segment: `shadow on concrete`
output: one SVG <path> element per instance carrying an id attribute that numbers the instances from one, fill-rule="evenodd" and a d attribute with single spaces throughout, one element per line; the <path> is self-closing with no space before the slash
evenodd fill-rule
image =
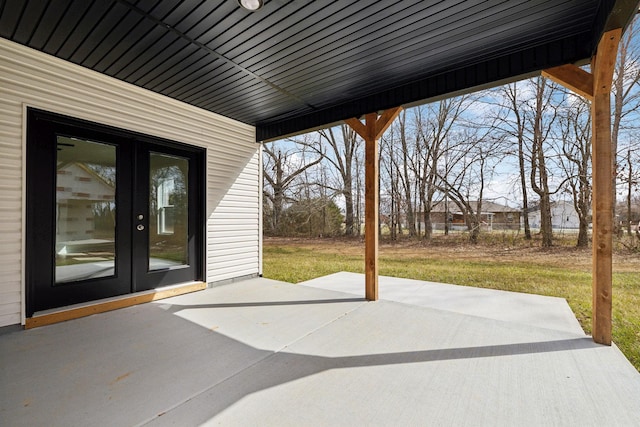
<path id="1" fill-rule="evenodd" d="M 330 357 L 261 350 L 171 314 L 176 309 L 254 307 L 363 301 L 359 298 L 192 305 L 176 306 L 168 310 L 157 304 L 147 304 L 27 331 L 22 331 L 0 336 L 0 355 L 3 363 L 0 372 L 0 425 L 116 425 L 161 424 L 196 425 L 207 421 L 245 397 L 253 393 L 330 370 L 516 355 L 586 349 L 597 347 L 588 337 L 550 341 L 473 347 L 449 348 L 339 357 Z"/>

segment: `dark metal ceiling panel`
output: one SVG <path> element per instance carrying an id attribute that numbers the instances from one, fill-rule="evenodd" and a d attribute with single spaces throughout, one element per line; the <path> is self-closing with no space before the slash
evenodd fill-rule
<path id="1" fill-rule="evenodd" d="M 440 72 L 437 68 L 443 60 L 459 59 L 459 63 L 466 64 L 471 59 L 463 57 L 470 52 L 481 58 L 481 54 L 476 54 L 479 48 L 489 47 L 496 50 L 502 46 L 489 43 L 500 35 L 503 44 L 512 45 L 513 37 L 518 34 L 523 23 L 516 19 L 517 15 L 505 17 L 502 23 L 486 19 L 482 21 L 485 26 L 477 35 L 468 31 L 467 27 L 438 24 L 432 29 L 431 22 L 424 23 L 429 30 L 424 32 L 431 38 L 427 40 L 420 39 L 420 34 L 410 28 L 403 34 L 394 33 L 392 42 L 381 44 L 375 40 L 365 43 L 369 39 L 366 35 L 355 40 L 363 40 L 362 44 L 343 53 L 338 53 L 338 46 L 327 49 L 325 53 L 315 58 L 306 57 L 287 73 L 281 74 L 273 74 L 277 69 L 271 68 L 272 74 L 264 74 L 273 82 L 287 86 L 290 90 L 295 91 L 296 86 L 302 80 L 305 84 L 309 81 L 303 77 L 310 69 L 322 75 L 323 79 L 313 79 L 317 86 L 325 86 L 324 80 L 333 77 L 334 80 L 342 80 L 344 85 L 347 71 L 361 79 L 365 76 L 370 79 L 373 74 L 381 75 L 390 85 L 404 82 L 389 81 L 389 77 L 413 76 L 412 78 L 434 72 Z M 430 49 L 424 49 L 425 42 L 437 47 Z M 530 11 L 525 11 L 527 15 L 520 13 L 523 21 Z M 345 44 L 344 39 L 339 38 L 337 42 Z M 472 15 L 475 21 L 480 22 L 476 15 Z M 404 66 L 403 72 L 394 71 Z M 355 83 L 351 86 L 355 88 L 362 86 Z M 283 79 L 291 74 L 294 78 Z M 384 67 L 391 70 L 385 73 Z"/>
<path id="2" fill-rule="evenodd" d="M 145 65 L 147 61 L 153 58 L 150 51 L 154 46 L 167 47 L 176 41 L 176 37 L 170 33 L 170 31 L 165 28 L 157 26 L 150 26 L 147 32 L 146 32 L 131 45 L 128 48 L 120 57 L 106 68 L 105 73 L 124 80 L 133 72 L 140 67 Z"/>
<path id="3" fill-rule="evenodd" d="M 65 12 L 51 32 L 43 49 L 47 53 L 57 56 L 62 46 L 69 40 L 75 37 L 75 30 L 83 21 L 87 15 L 93 3 L 92 1 L 88 1 L 76 0 L 68 5 L 69 7 L 65 8 Z M 9 1 L 9 5 L 16 2 Z"/>
<path id="4" fill-rule="evenodd" d="M 220 83 L 220 75 L 226 71 L 222 67 L 224 63 L 216 58 L 212 58 L 208 55 L 202 60 L 190 65 L 184 70 L 193 72 L 183 78 L 178 80 L 167 88 L 161 91 L 168 96 L 175 97 L 184 100 L 195 93 L 201 93 L 218 82 Z M 236 74 L 234 68 L 229 66 L 226 69 L 227 73 Z M 238 75 L 238 77 L 247 77 L 244 75 Z M 199 68 L 197 68 L 200 63 L 203 65 Z"/>
<path id="5" fill-rule="evenodd" d="M 109 32 L 108 31 L 98 45 L 88 53 L 82 63 L 89 68 L 103 70 L 99 64 L 110 63 L 122 54 L 123 50 L 123 43 L 136 31 L 142 31 L 145 26 L 144 18 L 128 9 L 124 15 Z"/>
<path id="6" fill-rule="evenodd" d="M 182 68 L 182 63 L 190 57 L 198 53 L 199 49 L 196 46 L 179 39 L 168 48 L 166 48 L 154 56 L 153 60 L 148 62 L 145 68 L 139 70 L 130 77 L 136 84 L 150 89 L 153 87 L 148 83 L 163 76 L 170 76 L 173 70 Z"/>
<path id="7" fill-rule="evenodd" d="M 331 95 L 325 88 L 332 87 L 332 92 L 337 93 L 350 87 L 364 87 L 363 77 L 369 80 L 369 85 L 378 88 L 391 87 L 409 82 L 398 78 L 411 75 L 413 79 L 422 78 L 433 73 L 438 73 L 447 68 L 455 68 L 459 64 L 470 64 L 515 51 L 530 42 L 534 36 L 523 36 L 519 30 L 521 23 L 517 20 L 509 20 L 507 24 L 484 29 L 481 35 L 470 39 L 452 31 L 445 46 L 440 39 L 433 44 L 440 48 L 425 50 L 422 43 L 412 43 L 409 39 L 403 45 L 384 46 L 380 49 L 363 49 L 361 54 L 355 54 L 348 66 L 337 68 L 335 60 L 327 59 L 327 65 L 320 63 L 318 71 L 323 75 L 323 79 L 310 81 L 298 78 L 299 74 L 294 74 L 294 79 L 288 79 L 285 83 L 275 78 L 271 80 L 278 84 L 285 84 L 293 93 L 306 93 L 318 100 L 324 95 Z M 504 39 L 501 43 L 488 43 L 498 34 Z M 386 54 L 370 54 L 372 50 L 378 50 Z M 388 76 L 398 76 L 397 80 L 390 80 Z M 323 106 L 317 100 L 315 106 Z M 551 38 L 554 34 L 546 33 Z M 358 92 L 352 95 L 359 96 Z"/>
<path id="8" fill-rule="evenodd" d="M 22 43 L 27 43 L 36 29 L 45 10 L 46 6 L 46 2 L 42 2 L 42 3 L 32 8 L 26 8 L 26 3 L 22 9 L 15 8 L 13 11 L 5 10 L 9 13 L 11 12 L 16 13 L 20 10 L 20 16 L 15 20 L 16 26 L 12 28 L 13 32 L 11 38 Z M 22 25 L 18 24 L 21 22 L 25 23 Z M 8 31 L 11 27 L 9 25 L 7 29 Z"/>
<path id="9" fill-rule="evenodd" d="M 110 11 L 115 5 L 114 3 L 94 1 L 90 5 L 82 19 L 76 23 L 56 52 L 56 56 L 73 61 L 72 57 L 82 44 L 86 42 L 89 37 L 101 38 L 102 33 L 97 32 L 100 30 L 104 31 L 106 28 L 98 28 L 104 21 L 109 22 L 108 16 Z"/>
<path id="10" fill-rule="evenodd" d="M 148 88 L 159 93 L 168 94 L 177 86 L 181 87 L 193 80 L 197 73 L 208 74 L 211 64 L 216 60 L 211 58 L 204 52 L 197 50 L 181 60 L 181 67 L 172 67 L 172 72 L 164 73 L 153 79 L 148 84 Z"/>
<path id="11" fill-rule="evenodd" d="M 18 38 L 15 40 L 40 50 L 42 50 L 49 38 L 52 32 L 69 6 L 67 0 L 52 0 L 54 1 L 43 2 L 39 5 L 34 5 L 33 10 L 37 10 L 39 6 L 43 6 L 41 14 L 38 18 L 29 19 L 25 18 L 21 20 L 19 26 L 31 29 L 31 36 L 23 42 Z"/>
<path id="12" fill-rule="evenodd" d="M 105 40 L 106 47 L 90 56 L 93 69 L 112 76 L 129 62 L 125 57 L 130 54 L 134 59 L 137 54 L 143 51 L 142 40 L 151 34 L 151 36 L 164 34 L 164 31 L 152 22 L 141 17 L 130 21 L 128 19 L 121 21 L 121 26 L 115 34 L 114 32 L 114 38 Z"/>
<path id="13" fill-rule="evenodd" d="M 588 61 L 603 30 L 626 25 L 637 10 L 639 0 L 370 0 L 266 0 L 263 9 L 253 14 L 240 8 L 236 0 L 0 0 L 0 36 L 179 100 L 257 126 L 258 139 L 271 139 L 398 105 L 408 105 L 531 74 L 551 66 Z"/>
<path id="14" fill-rule="evenodd" d="M 299 20 L 292 25 L 285 27 L 273 26 L 254 36 L 258 39 L 269 40 L 271 43 L 249 43 L 245 42 L 239 43 L 229 49 L 226 54 L 235 61 L 244 66 L 256 70 L 279 61 L 295 53 L 299 56 L 307 46 L 334 36 L 336 30 L 326 26 L 326 22 L 342 22 L 345 26 L 344 17 L 354 13 L 356 7 L 346 2 L 335 2 L 328 5 L 314 9 L 311 15 L 307 9 L 301 9 Z M 311 51 L 321 50 L 320 45 Z"/>
<path id="15" fill-rule="evenodd" d="M 0 36 L 10 39 L 15 40 L 15 35 L 19 26 L 27 24 L 21 18 L 28 7 L 27 3 L 15 3 L 12 5 L 7 5 L 5 0 L 0 9 Z M 35 23 L 31 24 L 35 26 Z"/>
<path id="16" fill-rule="evenodd" d="M 122 74 L 126 80 L 138 85 L 144 86 L 145 77 L 158 71 L 163 72 L 168 72 L 170 68 L 168 62 L 173 57 L 179 56 L 185 53 L 192 52 L 198 48 L 185 40 L 170 34 L 165 34 L 160 38 L 159 43 L 155 43 L 149 46 L 142 55 L 128 66 L 122 70 Z M 179 60 L 176 65 L 180 66 Z"/>
<path id="17" fill-rule="evenodd" d="M 89 12 L 92 15 L 100 15 L 95 21 L 85 20 L 81 26 L 76 30 L 77 37 L 73 39 L 79 39 L 80 43 L 69 43 L 60 50 L 59 56 L 69 58 L 72 62 L 85 64 L 87 57 L 94 52 L 99 52 L 108 46 L 104 41 L 114 30 L 129 12 L 129 10 L 116 3 L 106 7 L 102 5 Z"/>
<path id="18" fill-rule="evenodd" d="M 280 29 L 293 24 L 302 16 L 312 15 L 314 10 L 307 5 L 311 4 L 316 7 L 320 6 L 325 7 L 329 1 L 306 1 L 302 0 L 286 1 L 279 1 L 275 0 L 267 3 L 263 9 L 256 13 L 247 13 L 236 7 L 235 11 L 219 23 L 225 31 L 216 30 L 215 37 L 210 38 L 212 34 L 203 35 L 202 40 L 208 47 L 226 56 L 227 51 L 232 47 L 238 44 L 247 44 L 252 45 L 264 42 L 271 44 L 270 40 L 263 37 L 262 32 L 271 28 L 276 28 Z"/>
<path id="19" fill-rule="evenodd" d="M 423 8 L 423 14 L 417 15 L 420 5 L 412 5 L 408 2 L 403 2 L 386 8 L 381 6 L 379 10 L 374 9 L 365 14 L 346 15 L 342 13 L 332 19 L 336 22 L 330 25 L 322 24 L 324 28 L 310 35 L 308 30 L 297 36 L 300 40 L 294 40 L 287 50 L 280 52 L 268 52 L 265 56 L 269 59 L 264 63 L 256 62 L 250 58 L 250 65 L 264 73 L 266 77 L 270 78 L 280 72 L 283 67 L 292 71 L 317 66 L 330 58 L 334 63 L 341 56 L 343 60 L 346 54 L 350 61 L 354 61 L 350 55 L 362 53 L 375 54 L 382 54 L 386 51 L 376 49 L 377 45 L 390 41 L 395 45 L 402 43 L 401 39 L 407 32 L 413 41 L 421 35 L 414 30 L 421 30 L 430 35 L 435 31 L 442 31 L 432 26 L 437 19 L 427 16 Z M 431 11 L 434 14 L 441 13 L 440 9 Z M 351 23 L 360 18 L 357 26 Z"/>

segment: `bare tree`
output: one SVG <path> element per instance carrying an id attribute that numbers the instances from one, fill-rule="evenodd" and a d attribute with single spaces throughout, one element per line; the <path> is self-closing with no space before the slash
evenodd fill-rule
<path id="1" fill-rule="evenodd" d="M 381 218 L 380 223 L 389 227 L 390 237 L 394 241 L 397 237 L 397 231 L 396 226 L 398 219 L 398 177 L 396 163 L 394 159 L 394 126 L 382 136 L 379 146 L 380 153 L 379 158 L 379 213 Z"/>
<path id="2" fill-rule="evenodd" d="M 634 231 L 634 225 L 636 229 L 638 219 L 634 213 L 634 193 L 637 192 L 640 186 L 640 171 L 637 165 L 640 163 L 640 157 L 637 153 L 637 149 L 629 146 L 626 153 L 625 160 L 620 166 L 618 175 L 619 175 L 621 182 L 626 187 L 625 191 L 624 216 L 627 234 L 631 236 Z"/>
<path id="3" fill-rule="evenodd" d="M 529 207 L 529 202 L 527 178 L 527 166 L 530 161 L 526 147 L 525 135 L 526 129 L 526 121 L 522 111 L 527 107 L 519 90 L 522 83 L 511 83 L 501 87 L 494 93 L 502 98 L 503 103 L 496 108 L 496 114 L 495 118 L 498 126 L 507 140 L 515 141 L 515 152 L 518 160 L 519 182 L 521 191 L 523 215 L 523 224 L 525 239 L 531 240 L 531 233 L 528 215 Z"/>
<path id="4" fill-rule="evenodd" d="M 446 144 L 455 128 L 462 124 L 461 117 L 469 106 L 472 100 L 471 96 L 465 95 L 429 104 L 423 109 L 416 109 L 415 119 L 417 134 L 416 145 L 420 158 L 416 165 L 421 166 L 421 171 L 417 171 L 416 176 L 418 180 L 418 194 L 423 215 L 424 231 L 424 239 L 429 240 L 432 235 L 431 211 L 434 204 L 434 198 L 438 190 L 442 188 L 439 184 L 440 177 L 438 169 L 443 156 L 446 151 Z"/>
<path id="5" fill-rule="evenodd" d="M 409 110 L 403 110 L 387 133 L 382 137 L 381 152 L 381 169 L 387 174 L 382 178 L 393 181 L 387 190 L 389 194 L 393 193 L 393 206 L 399 216 L 404 215 L 407 230 L 410 236 L 418 236 L 421 230 L 420 224 L 417 220 L 417 196 L 420 183 L 419 177 L 423 174 L 421 157 L 424 156 L 422 144 L 417 143 L 422 134 L 421 124 L 424 109 L 419 107 Z M 400 233 L 402 220 L 395 224 Z"/>
<path id="6" fill-rule="evenodd" d="M 282 233 L 281 221 L 286 202 L 293 199 L 287 193 L 291 188 L 298 177 L 310 168 L 320 163 L 322 157 L 320 156 L 314 160 L 309 160 L 305 149 L 306 145 L 299 146 L 295 145 L 285 150 L 278 147 L 276 142 L 271 144 L 264 144 L 263 151 L 266 155 L 263 162 L 264 178 L 268 185 L 264 185 L 264 195 L 270 204 L 270 214 L 267 222 L 267 230 L 275 234 Z"/>
<path id="7" fill-rule="evenodd" d="M 448 152 L 447 166 L 439 169 L 437 176 L 439 180 L 437 185 L 438 189 L 447 195 L 463 214 L 469 233 L 470 243 L 477 243 L 483 222 L 482 213 L 482 208 L 485 188 L 488 180 L 492 178 L 496 166 L 503 156 L 502 150 L 503 139 L 493 136 L 493 126 L 485 128 L 470 126 L 448 140 Z"/>
<path id="8" fill-rule="evenodd" d="M 578 215 L 579 221 L 579 230 L 576 247 L 587 247 L 589 242 L 588 231 L 592 195 L 591 180 L 591 118 L 589 105 L 583 98 L 576 98 L 564 108 L 559 120 L 563 154 L 561 165 L 565 173 L 567 186 L 572 196 L 574 208 Z"/>
<path id="9" fill-rule="evenodd" d="M 612 127 L 611 139 L 612 143 L 612 151 L 616 156 L 614 160 L 614 171 L 619 171 L 620 167 L 618 159 L 621 153 L 627 154 L 629 147 L 625 147 L 620 151 L 619 137 L 624 128 L 630 128 L 634 122 L 637 130 L 637 120 L 629 120 L 629 116 L 637 114 L 640 108 L 640 48 L 636 40 L 640 31 L 636 21 L 640 18 L 636 17 L 629 26 L 625 32 L 618 48 L 618 54 L 612 89 L 613 94 Z M 616 189 L 616 176 L 614 175 L 613 189 Z M 613 197 L 614 211 L 615 216 L 615 204 L 616 197 Z M 624 175 L 618 176 L 624 181 Z"/>
<path id="10" fill-rule="evenodd" d="M 361 233 L 361 225 L 363 221 L 362 205 L 363 203 L 362 199 L 363 195 L 363 173 L 362 164 L 363 160 L 360 158 L 363 156 L 356 156 L 354 160 L 355 170 L 355 214 L 354 218 L 355 230 L 355 234 L 360 237 Z"/>
<path id="11" fill-rule="evenodd" d="M 308 145 L 314 150 L 324 157 L 326 161 L 332 165 L 338 176 L 340 182 L 333 189 L 339 194 L 343 196 L 345 205 L 345 235 L 350 236 L 356 234 L 355 225 L 354 192 L 354 162 L 361 144 L 356 132 L 348 126 L 344 124 L 339 127 L 340 133 L 337 137 L 334 128 L 325 129 L 317 131 L 323 141 L 329 148 L 329 154 L 322 151 L 321 147 L 315 144 Z"/>
<path id="12" fill-rule="evenodd" d="M 547 165 L 549 145 L 547 142 L 557 117 L 557 109 L 553 99 L 556 94 L 555 86 L 542 77 L 531 80 L 535 95 L 532 101 L 533 105 L 528 110 L 528 120 L 531 131 L 531 160 L 530 179 L 531 189 L 539 196 L 540 220 L 540 232 L 542 236 L 542 247 L 552 247 L 553 239 L 551 208 L 551 195 L 558 191 L 561 186 L 552 191 L 550 184 L 550 170 Z"/>
<path id="13" fill-rule="evenodd" d="M 396 121 L 398 125 L 398 129 L 401 151 L 400 156 L 401 158 L 396 165 L 400 179 L 404 194 L 404 202 L 406 221 L 408 232 L 410 236 L 417 236 L 414 196 L 414 190 L 416 181 L 414 171 L 416 170 L 415 157 L 415 143 L 416 139 L 414 133 L 413 144 L 411 142 L 408 133 L 409 131 L 407 127 L 406 120 L 407 111 L 403 110 Z M 414 112 L 420 110 L 415 108 Z"/>

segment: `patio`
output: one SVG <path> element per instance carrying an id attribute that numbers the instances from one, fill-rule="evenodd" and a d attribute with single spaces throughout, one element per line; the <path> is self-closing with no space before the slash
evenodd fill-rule
<path id="1" fill-rule="evenodd" d="M 616 348 L 597 344 L 580 330 L 565 301 L 561 299 L 381 277 L 379 302 L 366 302 L 362 297 L 364 275 L 340 273 L 297 285 L 259 278 L 40 328 L 0 335 L 0 425 L 96 426 L 115 425 L 475 425 L 640 425 L 640 375 Z"/>

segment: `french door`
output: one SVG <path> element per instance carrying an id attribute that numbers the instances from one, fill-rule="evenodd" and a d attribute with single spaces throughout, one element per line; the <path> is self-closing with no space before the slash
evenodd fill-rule
<path id="1" fill-rule="evenodd" d="M 27 122 L 27 206 L 26 253 L 27 317 L 37 311 L 155 288 L 161 286 L 202 279 L 203 229 L 203 153 L 201 149 L 109 127 L 30 109 Z"/>

